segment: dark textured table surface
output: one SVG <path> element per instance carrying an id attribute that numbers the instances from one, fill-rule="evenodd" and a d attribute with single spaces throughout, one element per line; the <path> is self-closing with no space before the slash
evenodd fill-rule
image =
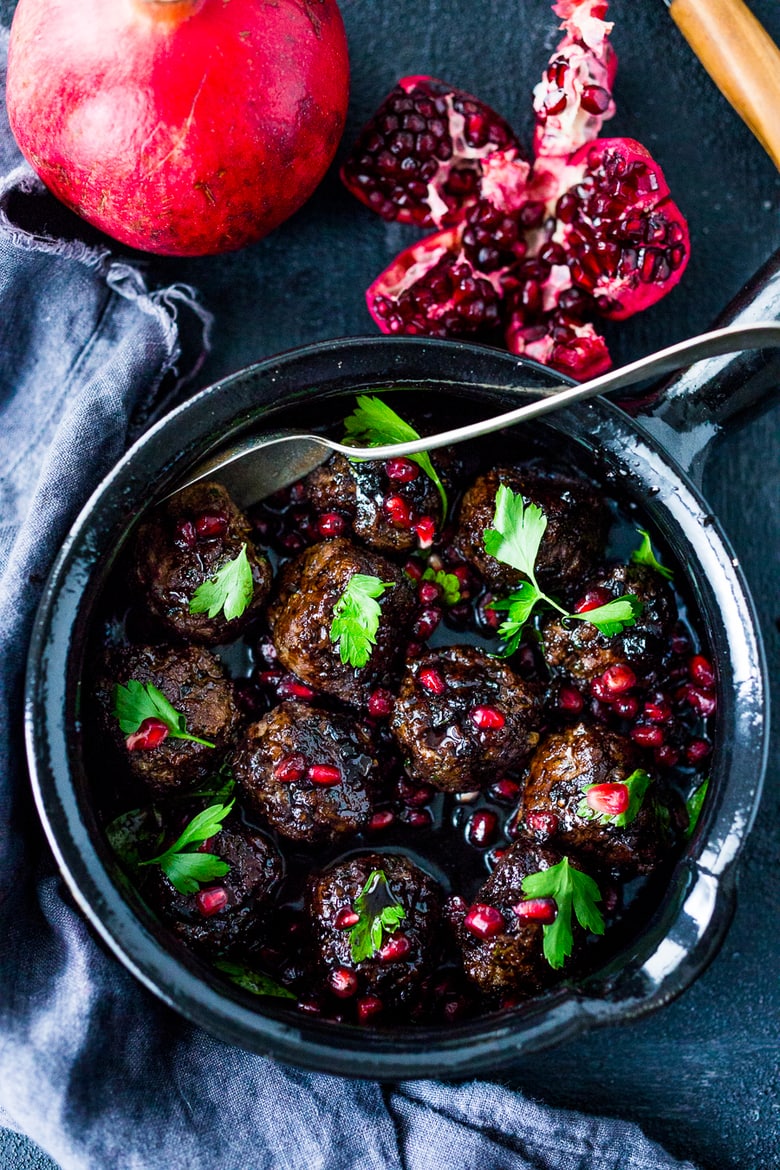
<path id="1" fill-rule="evenodd" d="M 780 890 L 780 791 L 772 769 L 757 822 L 741 863 L 740 901 L 734 924 L 716 961 L 678 1001 L 640 1023 L 601 1031 L 529 1060 L 518 1069 L 511 1083 L 550 1103 L 637 1120 L 652 1137 L 711 1170 L 769 1170 L 780 1166 L 780 1006 L 777 933 Z M 608 330 L 613 357 L 619 364 L 705 328 L 771 252 L 780 247 L 780 178 L 769 159 L 712 84 L 674 28 L 660 0 L 612 0 L 613 43 L 621 60 L 615 92 L 619 112 L 607 132 L 639 138 L 656 155 L 691 226 L 692 258 L 681 287 L 653 310 Z M 343 192 L 333 171 L 308 205 L 269 239 L 236 255 L 192 261 L 154 261 L 150 268 L 159 281 L 187 280 L 196 286 L 216 316 L 213 350 L 202 383 L 278 351 L 315 340 L 375 331 L 364 307 L 363 290 L 414 232 L 380 222 Z M 353 74 L 350 118 L 344 146 L 400 75 L 432 72 L 480 95 L 530 139 L 530 92 L 556 40 L 556 22 L 545 0 L 399 0 L 387 6 L 372 0 L 344 0 L 342 6 L 350 40 Z M 778 661 L 778 553 L 780 531 L 778 409 L 727 437 L 709 468 L 707 492 L 739 555 L 758 604 L 770 662 Z M 13 1170 L 51 1165 L 36 1150 L 0 1133 L 0 1166 Z M 751 8 L 780 43 L 780 7 L 775 0 L 750 0 Z M 0 18 L 8 24 L 15 0 L 0 0 Z M 776 669 L 772 673 L 776 702 L 780 688 Z"/>

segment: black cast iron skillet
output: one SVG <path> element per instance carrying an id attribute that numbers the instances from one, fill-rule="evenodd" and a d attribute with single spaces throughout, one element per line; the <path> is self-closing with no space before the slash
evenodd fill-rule
<path id="1" fill-rule="evenodd" d="M 593 1025 L 635 1019 L 673 999 L 707 966 L 724 937 L 735 903 L 735 861 L 754 819 L 765 765 L 768 729 L 766 671 L 754 608 L 733 552 L 697 487 L 706 452 L 723 425 L 765 400 L 777 386 L 777 355 L 755 354 L 715 359 L 678 376 L 640 401 L 642 423 L 603 398 L 552 416 L 544 423 L 551 433 L 592 456 L 606 479 L 618 479 L 617 494 L 636 501 L 687 571 L 688 585 L 717 665 L 719 705 L 709 793 L 698 828 L 673 870 L 664 899 L 641 936 L 601 970 L 570 987 L 563 985 L 519 1008 L 442 1029 L 370 1030 L 313 1019 L 225 984 L 193 955 L 174 953 L 124 877 L 101 832 L 90 804 L 79 718 L 83 658 L 94 607 L 124 538 L 141 509 L 168 492 L 187 469 L 221 443 L 249 428 L 273 425 L 274 409 L 299 404 L 301 426 L 312 394 L 334 396 L 379 386 L 420 387 L 427 392 L 467 395 L 484 405 L 485 415 L 516 404 L 516 384 L 544 387 L 560 381 L 560 375 L 487 347 L 422 339 L 358 338 L 318 344 L 257 364 L 205 390 L 150 429 L 99 487 L 79 516 L 55 564 L 41 603 L 31 646 L 26 697 L 27 744 L 35 796 L 48 838 L 73 896 L 98 934 L 140 980 L 174 1009 L 231 1043 L 328 1072 L 381 1078 L 467 1075 L 508 1066 L 515 1058 L 562 1041 Z M 777 255 L 718 324 L 780 317 L 780 260 Z"/>

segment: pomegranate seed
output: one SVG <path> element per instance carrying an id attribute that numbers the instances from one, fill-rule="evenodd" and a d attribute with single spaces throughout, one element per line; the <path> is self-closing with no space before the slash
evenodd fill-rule
<path id="1" fill-rule="evenodd" d="M 211 514 L 205 513 L 197 517 L 195 524 L 195 530 L 198 537 L 202 539 L 215 539 L 225 535 L 228 528 L 228 518 L 223 514 Z"/>
<path id="2" fill-rule="evenodd" d="M 626 664 L 615 664 L 608 667 L 602 675 L 602 680 L 609 694 L 614 696 L 621 695 L 635 687 L 637 682 L 636 676 L 632 669 Z"/>
<path id="3" fill-rule="evenodd" d="M 395 698 L 391 692 L 382 688 L 378 688 L 370 694 L 367 705 L 368 714 L 374 718 L 380 719 L 389 717 L 393 713 Z"/>
<path id="4" fill-rule="evenodd" d="M 563 685 L 560 689 L 558 697 L 558 707 L 562 710 L 576 714 L 582 711 L 584 700 L 582 696 L 578 690 L 572 687 Z"/>
<path id="5" fill-rule="evenodd" d="M 357 924 L 359 920 L 359 916 L 351 907 L 345 906 L 339 910 L 334 920 L 334 927 L 339 930 L 343 930 L 350 929 Z"/>
<path id="6" fill-rule="evenodd" d="M 388 962 L 399 961 L 405 958 L 411 952 L 411 945 L 408 938 L 405 934 L 397 933 L 389 938 L 380 949 L 377 956 L 380 962 Z"/>
<path id="7" fill-rule="evenodd" d="M 518 918 L 535 921 L 545 924 L 553 923 L 557 915 L 557 904 L 552 897 L 540 897 L 525 900 L 513 907 L 514 912 Z"/>
<path id="8" fill-rule="evenodd" d="M 717 707 L 717 701 L 715 695 L 706 691 L 693 686 L 686 687 L 685 697 L 688 704 L 701 715 L 705 717 L 711 716 L 715 711 Z"/>
<path id="9" fill-rule="evenodd" d="M 601 587 L 597 587 L 588 591 L 576 604 L 574 608 L 574 612 L 579 613 L 583 613 L 606 604 L 613 600 L 612 595 L 606 588 Z"/>
<path id="10" fill-rule="evenodd" d="M 300 781 L 306 773 L 307 766 L 305 757 L 299 753 L 292 753 L 283 757 L 276 765 L 274 769 L 274 777 L 283 783 L 290 783 Z"/>
<path id="11" fill-rule="evenodd" d="M 342 781 L 342 775 L 341 770 L 335 766 L 324 764 L 314 764 L 309 767 L 307 771 L 307 777 L 312 783 L 323 786 L 333 786 L 337 785 Z"/>
<path id="12" fill-rule="evenodd" d="M 282 682 L 284 678 L 283 672 L 279 670 L 268 670 L 257 672 L 254 676 L 255 680 L 259 686 L 268 687 L 276 689 Z"/>
<path id="13" fill-rule="evenodd" d="M 425 689 L 434 694 L 440 694 L 444 692 L 446 688 L 446 683 L 439 670 L 433 667 L 429 667 L 420 670 L 418 677 L 419 682 Z"/>
<path id="14" fill-rule="evenodd" d="M 691 739 L 686 748 L 686 758 L 690 764 L 695 765 L 707 758 L 711 754 L 712 748 L 710 742 L 702 738 Z"/>
<path id="15" fill-rule="evenodd" d="M 589 689 L 592 696 L 602 702 L 608 703 L 612 700 L 612 696 L 602 676 L 591 680 Z"/>
<path id="16" fill-rule="evenodd" d="M 322 513 L 317 520 L 317 530 L 320 535 L 325 538 L 337 537 L 342 534 L 346 526 L 346 522 L 343 516 L 335 511 Z"/>
<path id="17" fill-rule="evenodd" d="M 633 696 L 619 696 L 612 701 L 612 708 L 614 712 L 622 718 L 631 719 L 635 718 L 639 709 L 639 701 Z"/>
<path id="18" fill-rule="evenodd" d="M 401 457 L 389 459 L 385 463 L 385 471 L 388 477 L 393 480 L 404 483 L 411 482 L 417 479 L 419 474 L 419 468 L 415 463 L 408 459 Z"/>
<path id="19" fill-rule="evenodd" d="M 296 1004 L 298 1010 L 306 1014 L 315 1016 L 321 1014 L 322 1008 L 320 1002 L 314 997 L 299 998 Z"/>
<path id="20" fill-rule="evenodd" d="M 344 967 L 333 968 L 329 973 L 327 981 L 330 989 L 338 998 L 349 998 L 357 993 L 358 985 L 358 978 L 356 972 Z"/>
<path id="21" fill-rule="evenodd" d="M 492 850 L 488 855 L 488 862 L 492 869 L 499 864 L 508 851 L 508 847 L 499 847 Z"/>
<path id="22" fill-rule="evenodd" d="M 504 727 L 506 720 L 505 715 L 495 707 L 484 705 L 472 709 L 469 714 L 470 718 L 476 727 L 480 730 L 499 730 Z"/>
<path id="23" fill-rule="evenodd" d="M 399 782 L 398 787 L 398 794 L 403 803 L 409 807 L 419 807 L 428 803 L 434 797 L 434 789 L 427 785 L 421 785 L 413 784 L 403 777 Z"/>
<path id="24" fill-rule="evenodd" d="M 631 729 L 629 733 L 632 740 L 641 746 L 646 747 L 660 747 L 664 741 L 663 733 L 659 727 L 655 726 L 638 725 Z"/>
<path id="25" fill-rule="evenodd" d="M 498 611 L 489 608 L 495 597 L 493 593 L 488 593 L 480 600 L 479 607 L 479 617 L 481 621 L 491 629 L 497 629 L 501 623 L 502 619 Z"/>
<path id="26" fill-rule="evenodd" d="M 373 814 L 368 825 L 369 830 L 374 831 L 378 831 L 389 827 L 395 819 L 395 815 L 392 811 L 386 810 Z"/>
<path id="27" fill-rule="evenodd" d="M 672 717 L 672 710 L 671 706 L 667 700 L 662 698 L 655 701 L 649 701 L 644 704 L 643 713 L 644 717 L 651 723 L 665 723 L 670 721 Z"/>
<path id="28" fill-rule="evenodd" d="M 467 1002 L 463 996 L 457 996 L 443 1002 L 441 1009 L 445 1022 L 454 1022 L 462 1017 L 467 1007 Z"/>
<path id="29" fill-rule="evenodd" d="M 417 559 L 409 559 L 404 566 L 404 571 L 412 580 L 419 581 L 421 580 L 424 572 L 424 568 Z"/>
<path id="30" fill-rule="evenodd" d="M 504 932 L 506 926 L 504 918 L 500 911 L 493 906 L 481 904 L 475 904 L 468 911 L 463 922 L 464 927 L 477 938 L 487 939 Z"/>
<path id="31" fill-rule="evenodd" d="M 559 817 L 555 813 L 542 810 L 535 810 L 528 813 L 525 818 L 526 824 L 531 831 L 535 833 L 546 837 L 554 835 L 558 831 L 559 825 Z"/>
<path id="32" fill-rule="evenodd" d="M 407 529 L 411 529 L 412 525 L 412 513 L 410 507 L 400 495 L 386 497 L 383 503 L 384 509 L 393 525 L 400 528 Z"/>
<path id="33" fill-rule="evenodd" d="M 404 822 L 412 827 L 419 828 L 429 827 L 433 821 L 432 815 L 428 809 L 424 808 L 420 810 L 404 810 L 400 817 Z"/>
<path id="34" fill-rule="evenodd" d="M 676 633 L 671 640 L 671 649 L 673 654 L 679 656 L 686 655 L 690 650 L 690 641 L 687 635 L 683 633 Z"/>
<path id="35" fill-rule="evenodd" d="M 356 1007 L 359 1022 L 364 1023 L 383 1011 L 383 1004 L 380 998 L 376 996 L 366 996 L 357 1000 Z"/>
<path id="36" fill-rule="evenodd" d="M 664 767 L 675 767 L 679 761 L 680 754 L 677 749 L 668 744 L 664 744 L 654 750 L 654 759 L 657 765 Z"/>
<path id="37" fill-rule="evenodd" d="M 228 901 L 228 895 L 226 890 L 222 887 L 214 887 L 207 889 L 203 889 L 198 892 L 196 896 L 196 902 L 200 913 L 205 917 L 209 917 L 215 914 L 226 906 Z"/>
<path id="38" fill-rule="evenodd" d="M 303 700 L 310 700 L 315 698 L 315 693 L 313 689 L 305 684 L 289 677 L 283 677 L 277 687 L 277 693 L 280 698 L 293 698 Z"/>
<path id="39" fill-rule="evenodd" d="M 177 524 L 174 537 L 175 543 L 181 547 L 190 548 L 194 548 L 196 544 L 196 535 L 194 526 L 190 520 L 183 520 Z"/>
<path id="40" fill-rule="evenodd" d="M 706 690 L 714 689 L 716 680 L 714 671 L 712 666 L 708 659 L 701 655 L 694 655 L 690 660 L 688 664 L 689 675 L 696 684 Z"/>
<path id="41" fill-rule="evenodd" d="M 413 526 L 418 538 L 419 548 L 426 549 L 432 545 L 435 538 L 435 522 L 433 518 L 429 516 L 424 516 Z"/>
<path id="42" fill-rule="evenodd" d="M 623 783 L 602 783 L 589 788 L 585 795 L 588 806 L 596 812 L 612 816 L 616 816 L 625 812 L 630 804 L 630 795 L 628 787 Z"/>
<path id="43" fill-rule="evenodd" d="M 163 721 L 154 717 L 150 717 L 142 721 L 136 732 L 128 736 L 125 741 L 128 751 L 143 750 L 151 750 L 159 746 L 169 736 L 169 729 Z"/>
<path id="44" fill-rule="evenodd" d="M 413 627 L 413 633 L 415 637 L 421 640 L 425 640 L 431 636 L 438 626 L 442 617 L 442 610 L 436 607 L 427 607 L 421 611 Z"/>
<path id="45" fill-rule="evenodd" d="M 487 848 L 495 838 L 498 825 L 498 819 L 495 813 L 489 810 L 483 809 L 475 812 L 469 823 L 467 835 L 469 843 L 477 848 Z"/>
<path id="46" fill-rule="evenodd" d="M 601 87 L 596 85 L 585 86 L 580 96 L 580 102 L 582 107 L 585 111 L 594 115 L 598 115 L 604 113 L 607 109 L 611 100 L 608 91 Z"/>
<path id="47" fill-rule="evenodd" d="M 438 600 L 440 596 L 440 588 L 434 581 L 421 581 L 418 590 L 418 595 L 420 602 L 427 605 Z"/>
<path id="48" fill-rule="evenodd" d="M 508 778 L 501 778 L 491 787 L 490 792 L 495 799 L 509 803 L 516 801 L 520 792 L 520 785 L 515 781 Z"/>

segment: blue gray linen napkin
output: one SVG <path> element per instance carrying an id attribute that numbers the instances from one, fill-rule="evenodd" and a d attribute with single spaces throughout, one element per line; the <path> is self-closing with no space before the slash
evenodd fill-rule
<path id="1" fill-rule="evenodd" d="M 195 312 L 207 334 L 209 319 L 190 289 L 180 285 L 150 293 L 138 268 L 113 254 L 108 242 L 61 209 L 20 161 L 2 112 L 0 116 L 0 174 L 11 171 L 0 183 L 0 725 L 5 729 L 6 765 L 0 778 L 0 1118 L 35 1139 L 66 1170 L 249 1170 L 395 1170 L 662 1170 L 692 1166 L 673 1160 L 632 1125 L 548 1108 L 495 1085 L 410 1082 L 388 1087 L 295 1070 L 219 1042 L 174 1016 L 94 941 L 62 885 L 34 814 L 23 753 L 21 699 L 23 668 L 36 603 L 52 559 L 81 504 L 168 392 L 175 393 L 196 373 L 206 345 L 185 353 L 177 316 Z M 7 36 L 0 31 L 0 87 Z"/>

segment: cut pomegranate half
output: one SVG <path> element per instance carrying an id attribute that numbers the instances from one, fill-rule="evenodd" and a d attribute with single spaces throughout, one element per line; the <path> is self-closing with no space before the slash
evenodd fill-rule
<path id="1" fill-rule="evenodd" d="M 534 89 L 534 109 L 536 120 L 534 151 L 536 155 L 568 155 L 599 135 L 604 121 L 614 116 L 615 110 L 612 92 L 618 60 L 608 40 L 613 25 L 604 21 L 607 5 L 603 0 L 561 0 L 553 6 L 554 12 L 563 19 L 564 37 L 551 57 L 541 82 Z"/>
<path id="2" fill-rule="evenodd" d="M 484 160 L 494 152 L 512 150 L 516 157 L 524 157 L 516 137 L 506 121 L 477 98 L 438 79 L 422 76 L 403 77 L 364 127 L 340 174 L 350 192 L 385 219 L 427 226 L 445 226 L 460 220 L 464 207 L 477 200 Z"/>

